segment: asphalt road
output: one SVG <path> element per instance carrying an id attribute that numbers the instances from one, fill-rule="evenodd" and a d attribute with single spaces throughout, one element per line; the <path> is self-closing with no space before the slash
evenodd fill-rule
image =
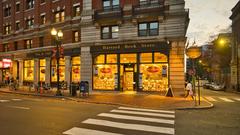
<path id="1" fill-rule="evenodd" d="M 174 111 L 170 110 L 162 110 L 164 111 L 138 109 L 115 106 L 95 104 L 80 103 L 62 99 L 57 99 L 34 97 L 0 93 L 0 135 L 59 135 L 63 134 L 80 135 L 118 135 L 122 134 L 133 135 L 164 135 L 168 134 L 185 135 L 239 135 L 240 131 L 240 95 L 230 93 L 209 91 L 203 90 L 203 97 L 213 102 L 215 106 L 213 109 L 197 110 L 178 110 Z"/>
<path id="2" fill-rule="evenodd" d="M 240 94 L 226 93 L 228 92 L 218 91 L 206 90 L 202 90 L 202 95 L 204 99 L 207 99 L 214 104 L 214 108 L 210 109 L 202 110 L 185 110 L 177 111 L 176 116 L 176 134 L 179 135 L 239 135 L 240 133 Z"/>

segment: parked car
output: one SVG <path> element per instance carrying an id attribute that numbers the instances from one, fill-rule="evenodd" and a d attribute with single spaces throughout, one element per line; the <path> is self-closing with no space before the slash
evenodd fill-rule
<path id="1" fill-rule="evenodd" d="M 212 84 L 210 87 L 210 89 L 218 91 L 223 90 L 224 90 L 225 86 L 224 85 Z"/>
<path id="2" fill-rule="evenodd" d="M 212 83 L 205 83 L 204 85 L 203 83 L 203 88 L 207 89 L 211 89 L 209 88 L 214 84 Z"/>

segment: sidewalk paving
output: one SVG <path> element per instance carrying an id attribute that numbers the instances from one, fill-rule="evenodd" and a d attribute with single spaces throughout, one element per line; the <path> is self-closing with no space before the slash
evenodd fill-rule
<path id="1" fill-rule="evenodd" d="M 120 106 L 137 107 L 155 109 L 205 109 L 212 108 L 213 104 L 208 101 L 204 100 L 201 100 L 201 105 L 195 105 L 195 102 L 189 97 L 190 98 L 176 97 L 166 97 L 158 94 L 140 93 L 142 92 L 134 93 L 115 92 L 101 91 L 97 91 L 91 92 L 89 97 L 79 97 L 79 94 L 75 97 L 70 96 L 69 92 L 70 91 L 66 90 L 62 92 L 64 96 L 60 97 L 65 99 L 72 100 L 78 102 L 83 102 L 101 104 L 118 105 Z M 34 91 L 30 91 L 26 88 L 22 88 L 21 90 L 14 91 L 10 90 L 7 88 L 0 88 L 0 92 L 17 94 L 26 95 L 39 96 L 57 98 L 55 95 L 56 90 L 53 90 L 49 92 L 45 92 L 41 94 Z"/>

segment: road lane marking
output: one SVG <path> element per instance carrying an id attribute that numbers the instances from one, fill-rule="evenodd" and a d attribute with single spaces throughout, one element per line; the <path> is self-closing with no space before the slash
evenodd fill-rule
<path id="1" fill-rule="evenodd" d="M 15 106 L 9 106 L 7 107 L 18 109 L 26 110 L 30 110 L 31 109 L 27 107 Z"/>
<path id="2" fill-rule="evenodd" d="M 234 102 L 234 101 L 227 98 L 221 97 L 218 98 L 220 99 L 227 102 Z"/>
<path id="3" fill-rule="evenodd" d="M 166 114 L 153 113 L 141 112 L 132 111 L 118 110 L 111 110 L 110 112 L 122 113 L 127 114 L 132 114 L 143 115 L 152 116 L 156 116 L 170 118 L 175 118 L 175 116 L 174 115 Z"/>
<path id="4" fill-rule="evenodd" d="M 1 103 L 10 102 L 10 100 L 0 100 Z"/>
<path id="5" fill-rule="evenodd" d="M 161 127 L 153 126 L 144 125 L 138 124 L 131 124 L 116 122 L 109 121 L 105 120 L 92 119 L 88 119 L 84 121 L 81 123 L 90 124 L 104 126 L 117 128 L 124 129 L 134 130 L 143 131 L 159 133 L 169 134 L 173 135 L 175 131 L 174 128 Z"/>
<path id="6" fill-rule="evenodd" d="M 22 101 L 22 99 L 12 99 L 12 101 Z"/>
<path id="7" fill-rule="evenodd" d="M 63 132 L 63 134 L 72 135 L 123 135 L 121 134 L 113 133 L 101 131 L 88 129 L 82 128 L 73 127 L 73 128 L 67 131 Z"/>
<path id="8" fill-rule="evenodd" d="M 234 100 L 240 101 L 240 98 L 234 98 Z"/>
<path id="9" fill-rule="evenodd" d="M 114 114 L 106 113 L 102 113 L 97 115 L 99 116 L 113 118 L 119 119 L 132 120 L 142 121 L 149 122 L 161 123 L 168 124 L 174 124 L 174 120 L 170 120 L 155 118 L 149 118 L 145 117 L 131 116 L 124 115 Z"/>
<path id="10" fill-rule="evenodd" d="M 211 101 L 216 102 L 217 100 L 211 97 L 204 97 L 209 101 Z"/>
<path id="11" fill-rule="evenodd" d="M 159 110 L 147 109 L 134 108 L 128 107 L 120 107 L 117 109 L 129 110 L 140 111 L 153 112 L 165 113 L 169 113 L 173 114 L 176 112 L 172 111 Z"/>

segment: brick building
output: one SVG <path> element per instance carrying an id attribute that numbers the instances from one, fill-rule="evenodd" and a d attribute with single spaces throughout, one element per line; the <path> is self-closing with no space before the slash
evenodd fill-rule
<path id="1" fill-rule="evenodd" d="M 240 91 L 240 59 L 239 60 L 240 56 L 240 1 L 238 1 L 238 3 L 233 7 L 232 12 L 232 16 L 231 14 L 230 18 L 232 21 L 232 27 L 233 39 L 234 43 L 232 49 L 232 53 L 231 70 L 231 80 L 232 88 L 236 90 Z"/>
<path id="2" fill-rule="evenodd" d="M 28 83 L 36 83 L 40 81 L 53 85 L 56 81 L 56 60 L 51 56 L 55 47 L 50 31 L 53 27 L 59 30 L 63 31 L 62 45 L 64 49 L 64 56 L 60 61 L 60 81 L 66 81 L 68 84 L 82 80 L 90 82 L 90 90 L 142 91 L 157 91 L 165 93 L 166 89 L 171 85 L 174 92 L 179 94 L 184 92 L 184 50 L 186 38 L 185 36 L 189 21 L 188 10 L 184 9 L 185 4 L 184 0 L 81 0 L 4 0 L 0 3 L 0 7 L 3 12 L 0 13 L 0 41 L 1 59 L 11 61 L 10 67 L 2 67 L 0 72 L 2 81 L 8 74 L 19 78 L 20 84 L 24 85 Z"/>

